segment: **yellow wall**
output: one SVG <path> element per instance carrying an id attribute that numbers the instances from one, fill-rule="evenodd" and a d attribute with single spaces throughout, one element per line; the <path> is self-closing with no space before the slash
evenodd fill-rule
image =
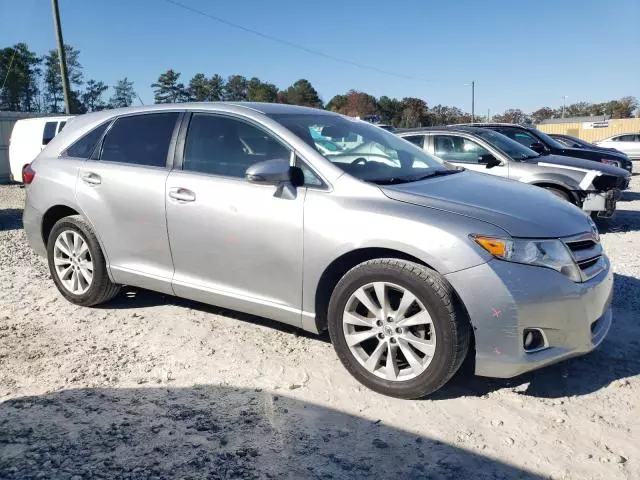
<path id="1" fill-rule="evenodd" d="M 609 127 L 603 128 L 584 128 L 585 123 L 568 123 L 544 124 L 536 125 L 538 129 L 546 133 L 567 134 L 592 142 L 601 140 L 608 137 L 619 134 L 640 132 L 640 118 L 632 118 L 630 119 L 616 119 L 608 120 Z"/>

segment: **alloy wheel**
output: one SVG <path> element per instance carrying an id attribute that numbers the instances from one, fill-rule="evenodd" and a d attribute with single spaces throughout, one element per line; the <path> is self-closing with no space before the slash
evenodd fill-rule
<path id="1" fill-rule="evenodd" d="M 85 239 L 77 232 L 73 230 L 64 230 L 57 237 L 54 244 L 54 261 L 55 271 L 64 288 L 74 295 L 83 295 L 89 288 L 93 280 L 93 276 L 94 268 L 89 247 Z"/>
<path id="2" fill-rule="evenodd" d="M 407 381 L 423 373 L 432 361 L 436 347 L 436 334 L 431 316 L 419 299 L 410 290 L 390 282 L 375 282 L 360 287 L 348 299 L 343 314 L 343 330 L 346 342 L 352 354 L 367 371 L 383 379 L 390 381 Z"/>

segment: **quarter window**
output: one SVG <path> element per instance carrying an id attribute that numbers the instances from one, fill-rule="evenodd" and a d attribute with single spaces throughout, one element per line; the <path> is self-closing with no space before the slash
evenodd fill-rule
<path id="1" fill-rule="evenodd" d="M 228 117 L 197 113 L 192 116 L 187 132 L 183 164 L 183 170 L 233 177 L 243 178 L 248 167 L 259 162 L 279 158 L 290 159 L 290 150 L 264 131 L 245 122 Z"/>
<path id="2" fill-rule="evenodd" d="M 118 118 L 107 133 L 103 142 L 100 160 L 105 161 L 157 167 L 165 167 L 167 160 L 167 154 L 179 112 L 167 112 L 163 113 L 145 114 Z"/>
<path id="3" fill-rule="evenodd" d="M 78 140 L 70 147 L 69 147 L 64 155 L 69 157 L 82 158 L 89 158 L 94 150 L 97 143 L 100 139 L 110 122 L 108 122 L 97 127 Z"/>
<path id="4" fill-rule="evenodd" d="M 475 164 L 481 163 L 482 157 L 491 153 L 489 151 L 474 141 L 462 137 L 450 135 L 434 135 L 435 155 L 444 160 L 453 162 Z"/>

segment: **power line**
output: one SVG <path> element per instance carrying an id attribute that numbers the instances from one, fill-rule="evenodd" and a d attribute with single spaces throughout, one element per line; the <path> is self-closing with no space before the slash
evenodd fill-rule
<path id="1" fill-rule="evenodd" d="M 373 71 L 387 75 L 405 79 L 429 83 L 433 83 L 433 81 L 426 79 L 389 71 L 372 66 L 361 64 L 344 58 L 338 57 L 313 49 L 297 44 L 293 42 L 270 35 L 227 20 L 187 5 L 175 0 L 164 0 L 167 2 L 191 12 L 208 18 L 228 26 L 269 40 L 278 43 L 318 56 L 365 70 Z"/>

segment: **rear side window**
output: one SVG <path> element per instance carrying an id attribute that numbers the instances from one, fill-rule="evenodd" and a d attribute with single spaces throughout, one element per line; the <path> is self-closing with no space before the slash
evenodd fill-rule
<path id="1" fill-rule="evenodd" d="M 167 112 L 123 117 L 116 120 L 107 133 L 103 142 L 100 160 L 105 161 L 157 167 L 162 167 L 166 165 L 168 151 L 179 112 Z"/>
<path id="2" fill-rule="evenodd" d="M 425 136 L 423 135 L 412 135 L 414 136 L 409 136 L 401 137 L 404 139 L 412 143 L 421 148 L 424 148 L 424 144 Z"/>
<path id="3" fill-rule="evenodd" d="M 69 157 L 82 158 L 89 158 L 91 155 L 98 141 L 99 141 L 110 122 L 107 122 L 95 128 L 77 141 L 70 147 L 69 147 L 64 155 Z"/>
<path id="4" fill-rule="evenodd" d="M 66 121 L 62 121 L 62 123 L 61 121 L 58 127 L 58 133 L 65 127 L 66 123 Z"/>
<path id="5" fill-rule="evenodd" d="M 623 135 L 613 139 L 617 141 L 630 142 L 637 141 L 636 139 L 636 135 Z"/>
<path id="6" fill-rule="evenodd" d="M 55 136 L 56 134 L 57 126 L 58 122 L 46 122 L 44 128 L 42 142 L 43 145 L 47 145 Z"/>

